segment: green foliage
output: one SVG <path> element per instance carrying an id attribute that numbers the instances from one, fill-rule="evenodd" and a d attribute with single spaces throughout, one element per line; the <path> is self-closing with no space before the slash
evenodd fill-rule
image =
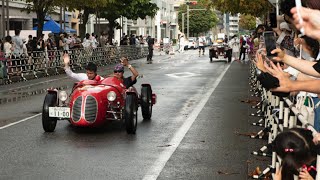
<path id="1" fill-rule="evenodd" d="M 60 4 L 62 0 L 25 0 L 27 4 L 27 5 L 24 10 L 26 10 L 29 14 L 30 12 L 34 12 L 37 14 L 38 24 L 37 36 L 40 37 L 42 34 L 44 22 L 45 16 L 48 14 L 46 13 L 52 12 L 55 8 L 55 6 Z"/>
<path id="2" fill-rule="evenodd" d="M 255 17 L 251 15 L 240 15 L 239 26 L 241 29 L 248 30 L 254 30 L 256 26 L 256 17 Z"/>
<path id="3" fill-rule="evenodd" d="M 152 3 L 148 0 L 116 0 L 118 1 L 111 2 L 106 6 L 99 9 L 99 17 L 104 18 L 106 18 L 109 22 L 109 42 L 113 36 L 113 29 L 116 28 L 121 28 L 120 24 L 115 21 L 119 18 L 122 17 L 126 17 L 126 18 L 135 20 L 139 18 L 144 19 L 148 16 L 153 17 L 155 16 L 159 8 L 158 8 L 156 4 Z"/>
<path id="4" fill-rule="evenodd" d="M 190 5 L 189 8 L 192 9 L 207 9 L 205 10 L 190 10 L 189 13 L 189 31 L 190 35 L 197 35 L 200 33 L 206 32 L 210 30 L 211 28 L 215 27 L 218 21 L 216 14 L 213 11 L 209 5 L 209 1 L 205 0 L 199 0 L 197 4 L 195 5 Z M 187 5 L 181 5 L 179 9 L 178 20 L 180 31 L 187 33 Z M 182 30 L 182 13 L 185 13 L 184 18 L 184 30 Z"/>
<path id="5" fill-rule="evenodd" d="M 121 16 L 125 17 L 129 19 L 133 19 L 135 20 L 139 18 L 143 19 L 147 17 L 148 16 L 154 17 L 159 9 L 156 4 L 148 2 L 150 1 L 148 0 L 118 0 L 108 4 L 108 6 L 100 8 L 100 15 L 98 16 L 105 18 L 109 20 L 115 20 L 121 17 Z"/>
<path id="6" fill-rule="evenodd" d="M 215 7 L 218 10 L 222 12 L 228 12 L 232 14 L 236 14 L 238 13 L 245 14 L 249 14 L 253 15 L 257 17 L 261 16 L 267 13 L 272 7 L 272 5 L 267 1 L 269 0 L 211 0 L 211 6 Z"/>

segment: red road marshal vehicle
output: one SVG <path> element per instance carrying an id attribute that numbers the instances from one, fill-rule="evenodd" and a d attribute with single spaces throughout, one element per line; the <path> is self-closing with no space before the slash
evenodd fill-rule
<path id="1" fill-rule="evenodd" d="M 152 107 L 156 102 L 156 95 L 152 93 L 151 85 L 147 84 L 141 84 L 141 94 L 139 94 L 134 87 L 126 89 L 122 81 L 115 77 L 109 77 L 100 81 L 90 80 L 85 80 L 75 84 L 75 85 L 69 97 L 66 92 L 67 91 L 48 90 L 44 101 L 42 113 L 42 123 L 44 131 L 49 132 L 53 132 L 56 126 L 57 120 L 68 120 L 73 126 L 90 127 L 101 127 L 109 121 L 124 121 L 126 128 L 127 134 L 135 134 L 137 126 L 137 121 L 138 107 L 141 106 L 142 115 L 144 119 L 150 119 L 152 114 Z"/>

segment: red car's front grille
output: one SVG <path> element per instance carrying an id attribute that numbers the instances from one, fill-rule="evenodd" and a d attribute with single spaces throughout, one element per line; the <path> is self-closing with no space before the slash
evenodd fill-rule
<path id="1" fill-rule="evenodd" d="M 72 109 L 72 118 L 74 122 L 76 122 L 80 120 L 81 114 L 82 100 L 82 96 L 79 96 L 74 102 Z"/>
<path id="2" fill-rule="evenodd" d="M 97 104 L 96 99 L 92 96 L 87 96 L 85 103 L 85 117 L 86 121 L 90 122 L 94 122 L 96 120 L 97 110 Z"/>

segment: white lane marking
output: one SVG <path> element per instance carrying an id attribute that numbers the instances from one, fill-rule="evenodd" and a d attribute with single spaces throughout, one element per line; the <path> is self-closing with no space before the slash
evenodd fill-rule
<path id="1" fill-rule="evenodd" d="M 189 72 L 181 72 L 179 73 L 165 74 L 165 75 L 176 78 L 186 78 L 196 76 L 201 74 L 197 74 Z"/>
<path id="2" fill-rule="evenodd" d="M 42 114 L 43 113 L 38 113 L 38 114 L 25 118 L 19 121 L 14 122 L 1 127 L 0 126 L 0 130 L 5 129 L 6 128 L 17 124 L 31 119 L 36 117 Z"/>
<path id="3" fill-rule="evenodd" d="M 216 88 L 221 81 L 224 75 L 229 68 L 231 64 L 229 64 L 220 75 L 214 83 L 210 90 L 209 89 L 200 102 L 192 112 L 190 116 L 188 118 L 175 134 L 169 143 L 169 144 L 173 146 L 168 147 L 163 151 L 161 153 L 158 158 L 151 167 L 143 178 L 143 180 L 156 180 L 163 169 L 165 165 L 177 148 L 186 134 L 189 130 L 195 120 L 198 116 L 201 111 Z"/>

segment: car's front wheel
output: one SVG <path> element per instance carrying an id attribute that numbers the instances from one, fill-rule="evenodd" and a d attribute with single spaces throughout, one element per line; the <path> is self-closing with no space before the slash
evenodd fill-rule
<path id="1" fill-rule="evenodd" d="M 42 117 L 42 125 L 45 132 L 53 132 L 55 129 L 57 121 L 57 118 L 51 117 L 49 117 L 49 107 L 53 107 L 56 106 L 57 99 L 57 95 L 55 94 L 47 94 L 45 97 L 44 104 L 43 102 Z"/>
<path id="2" fill-rule="evenodd" d="M 137 123 L 137 107 L 136 98 L 134 94 L 129 94 L 126 96 L 125 111 L 125 120 L 126 130 L 128 134 L 134 134 L 136 133 Z"/>

